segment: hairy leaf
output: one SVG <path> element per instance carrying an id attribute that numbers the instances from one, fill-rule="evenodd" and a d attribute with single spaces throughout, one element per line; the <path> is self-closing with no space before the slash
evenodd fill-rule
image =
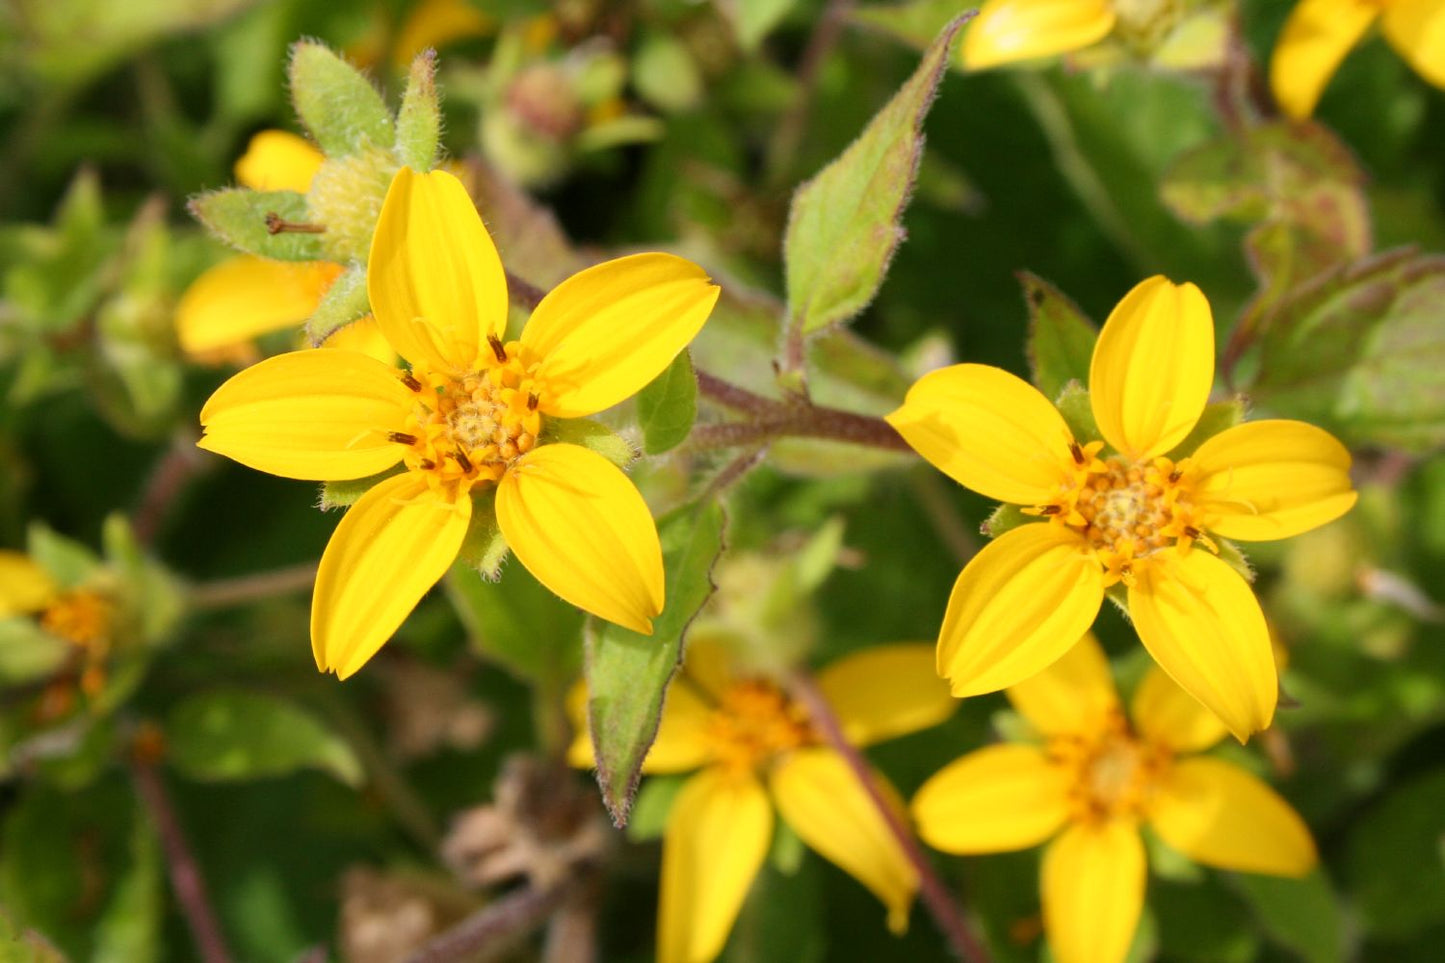
<path id="1" fill-rule="evenodd" d="M 272 232 L 268 225 L 277 219 L 291 223 L 308 223 L 309 214 L 305 195 L 292 191 L 258 191 L 242 188 L 231 188 L 198 195 L 191 199 L 188 206 L 191 213 L 223 242 L 244 252 L 277 260 L 290 261 L 325 260 L 321 234 L 293 231 Z"/>
<path id="2" fill-rule="evenodd" d="M 296 112 L 325 154 L 332 158 L 355 154 L 368 147 L 389 148 L 393 142 L 393 127 L 390 115 L 379 93 L 362 73 L 326 46 L 314 42 L 302 41 L 293 45 L 289 70 L 289 79 Z"/>
<path id="3" fill-rule="evenodd" d="M 593 619 L 587 632 L 585 670 L 587 679 L 589 724 L 604 802 L 619 828 L 627 823 L 643 760 L 656 735 L 667 685 L 681 662 L 684 637 L 693 619 L 714 590 L 710 572 L 724 545 L 725 515 L 715 501 L 679 508 L 660 519 L 658 527 L 663 549 L 667 596 L 664 610 L 654 621 L 654 635 L 647 636 Z"/>
<path id="4" fill-rule="evenodd" d="M 675 447 L 687 438 L 696 419 L 697 409 L 697 381 L 688 352 L 683 350 L 664 371 L 637 395 L 637 412 L 644 439 L 643 448 L 647 454 L 659 454 Z"/>
<path id="5" fill-rule="evenodd" d="M 1098 335 L 1098 329 L 1069 298 L 1048 282 L 1028 272 L 1018 272 L 1031 318 L 1026 348 L 1029 360 L 1033 383 L 1050 399 L 1056 398 L 1071 380 L 1087 386 L 1094 344 Z"/>

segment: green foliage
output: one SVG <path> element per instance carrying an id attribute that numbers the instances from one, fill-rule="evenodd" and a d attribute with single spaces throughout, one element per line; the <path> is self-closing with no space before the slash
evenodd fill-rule
<path id="1" fill-rule="evenodd" d="M 1445 257 L 1397 251 L 1345 267 L 1319 282 L 1299 290 L 1282 304 L 1261 338 L 1259 368 L 1250 392 L 1262 408 L 1321 424 L 1356 443 L 1426 451 L 1445 443 L 1445 382 L 1438 306 L 1445 293 Z"/>
<path id="2" fill-rule="evenodd" d="M 1087 387 L 1097 329 L 1064 294 L 1044 280 L 1027 272 L 1020 272 L 1020 279 L 1031 316 L 1027 348 L 1033 383 L 1050 399 L 1057 398 L 1071 380 Z"/>
<path id="3" fill-rule="evenodd" d="M 188 210 L 224 243 L 244 252 L 278 260 L 293 261 L 321 260 L 325 257 L 322 234 L 288 231 L 273 233 L 267 226 L 277 220 L 298 224 L 309 224 L 309 212 L 305 195 L 290 191 L 256 191 L 239 187 L 201 194 L 191 199 Z"/>
<path id="4" fill-rule="evenodd" d="M 1231 881 L 1248 903 L 1269 937 L 1300 956 L 1307 963 L 1338 963 L 1346 958 L 1344 934 L 1346 927 L 1334 888 L 1325 874 L 1318 870 L 1303 879 L 1291 879 L 1254 874 L 1239 874 L 1232 876 Z"/>
<path id="5" fill-rule="evenodd" d="M 289 82 L 296 113 L 326 155 L 333 157 L 346 157 L 372 147 L 390 147 L 395 135 L 391 116 L 380 94 L 360 72 L 323 44 L 304 41 L 293 44 L 289 68 Z"/>
<path id="6" fill-rule="evenodd" d="M 167 717 L 165 732 L 170 762 L 188 778 L 209 781 L 252 780 L 286 775 L 302 768 L 317 768 L 354 787 L 361 783 L 363 768 L 349 745 L 310 713 L 282 699 L 260 693 L 238 690 L 220 690 L 191 696 L 177 705 Z"/>
<path id="7" fill-rule="evenodd" d="M 688 353 L 684 351 L 656 378 L 637 395 L 638 422 L 643 432 L 643 450 L 650 455 L 657 455 L 670 450 L 683 442 L 690 433 L 697 414 L 697 379 Z"/>
<path id="8" fill-rule="evenodd" d="M 803 336 L 855 317 L 875 296 L 904 233 L 899 221 L 911 195 L 923 149 L 922 124 L 946 69 L 949 54 L 963 22 L 961 18 L 948 25 L 931 45 L 916 72 L 841 156 L 798 189 L 793 198 L 784 245 L 790 327 Z"/>
<path id="9" fill-rule="evenodd" d="M 1437 769 L 1407 781 L 1373 806 L 1368 818 L 1360 821 L 1348 841 L 1348 866 L 1363 924 L 1371 934 L 1392 939 L 1418 934 L 1445 919 L 1445 867 L 1440 854 L 1441 831 L 1445 824 L 1445 772 Z"/>
<path id="10" fill-rule="evenodd" d="M 592 621 L 586 634 L 585 671 L 588 688 L 588 715 L 602 797 L 618 827 L 627 824 L 643 759 L 655 736 L 667 685 L 682 659 L 684 639 L 689 625 L 713 591 L 712 569 L 724 546 L 725 515 L 714 501 L 676 509 L 658 521 L 668 590 L 663 612 L 653 620 L 653 635 L 647 636 L 607 623 Z"/>
<path id="11" fill-rule="evenodd" d="M 412 63 L 404 96 L 396 118 L 396 139 L 395 150 L 399 163 L 419 171 L 430 170 L 438 152 L 441 129 L 441 110 L 435 81 L 436 57 L 434 50 L 426 50 L 416 56 Z"/>
<path id="12" fill-rule="evenodd" d="M 306 322 L 306 335 L 312 346 L 319 346 L 329 337 L 345 326 L 369 313 L 370 309 L 365 267 L 358 265 L 351 265 L 339 275 L 327 290 L 311 316 Z"/>
<path id="13" fill-rule="evenodd" d="M 510 671 L 552 693 L 560 692 L 580 669 L 583 613 L 554 596 L 518 563 L 502 569 L 499 579 L 490 582 L 480 577 L 472 564 L 460 563 L 453 567 L 446 580 L 446 587 L 477 651 L 506 667 Z"/>

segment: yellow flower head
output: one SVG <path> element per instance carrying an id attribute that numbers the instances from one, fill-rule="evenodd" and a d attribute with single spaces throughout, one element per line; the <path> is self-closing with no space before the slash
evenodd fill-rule
<path id="1" fill-rule="evenodd" d="M 925 783 L 911 803 L 921 837 L 937 849 L 963 855 L 1030 848 L 1052 838 L 1043 860 L 1041 888 L 1045 929 L 1058 963 L 1119 963 L 1126 957 L 1142 907 L 1147 873 L 1139 827 L 1145 823 L 1166 843 L 1200 863 L 1225 869 L 1298 877 L 1312 870 L 1317 856 L 1308 828 L 1290 806 L 1267 785 L 1241 768 L 1218 759 L 1190 756 L 1211 747 L 1226 734 L 1221 724 L 1155 666 L 1133 696 L 1128 720 L 1120 708 L 1104 653 L 1090 634 L 1047 670 L 1006 691 L 1013 704 L 1043 739 L 1041 744 L 1003 744 L 973 752 L 948 765 Z"/>
<path id="2" fill-rule="evenodd" d="M 960 483 L 988 497 L 1023 506 L 1040 521 L 1019 526 L 987 545 L 965 568 L 954 585 L 938 641 L 938 669 L 960 697 L 1000 690 L 1028 678 L 1055 661 L 1093 622 L 1108 586 L 1123 582 L 1129 611 L 1145 647 L 1178 684 L 1216 713 L 1240 741 L 1271 723 L 1277 697 L 1277 677 L 1264 616 L 1245 579 L 1220 558 L 1209 534 L 1248 541 L 1283 539 L 1331 521 L 1354 505 L 1347 450 L 1327 432 L 1299 421 L 1273 420 L 1242 424 L 1219 433 L 1191 452 L 1173 451 L 1192 431 L 1205 408 L 1213 379 L 1214 331 L 1209 305 L 1197 287 L 1154 277 L 1136 286 L 1116 307 L 1099 334 L 1090 369 L 1090 403 L 1100 437 L 1075 438 L 1059 411 L 1031 385 L 999 368 L 965 363 L 932 372 L 918 381 L 888 420 L 920 454 Z"/>
<path id="3" fill-rule="evenodd" d="M 201 274 L 181 296 L 176 313 L 177 337 L 184 353 L 199 360 L 252 360 L 255 354 L 249 342 L 260 336 L 300 325 L 315 312 L 322 299 L 344 268 L 331 262 L 282 262 L 249 255 L 240 255 L 226 259 Z M 298 135 L 276 129 L 258 132 L 234 167 L 238 183 L 255 190 L 289 190 L 306 193 L 325 158 L 310 142 Z M 366 317 L 338 332 L 325 345 L 363 351 L 379 358 L 395 358 L 371 319 Z"/>
<path id="4" fill-rule="evenodd" d="M 964 67 L 977 70 L 1039 58 L 1076 53 L 1111 38 L 1125 48 L 1157 55 L 1168 36 L 1195 12 L 1186 0 L 986 0 L 969 26 L 961 49 Z"/>
<path id="5" fill-rule="evenodd" d="M 663 370 L 700 329 L 720 293 L 698 266 L 659 252 L 615 259 L 562 281 L 537 307 L 518 341 L 506 343 L 507 282 L 495 248 L 461 182 L 444 171 L 420 174 L 404 168 L 395 177 L 381 212 L 368 264 L 368 294 L 379 329 L 411 367 L 405 371 L 349 350 L 292 352 L 267 359 L 223 383 L 203 409 L 201 446 L 273 475 L 310 480 L 357 480 L 401 466 L 405 469 L 378 482 L 344 515 L 321 560 L 313 601 L 312 638 L 317 665 L 346 679 L 370 658 L 456 558 L 471 521 L 473 494 L 495 488 L 497 522 L 512 551 L 540 582 L 574 605 L 636 631 L 647 632 L 663 604 L 663 571 L 657 533 L 648 508 L 625 474 L 599 455 L 577 445 L 542 443 L 545 420 L 589 415 L 624 401 Z"/>
<path id="6" fill-rule="evenodd" d="M 1292 11 L 1274 50 L 1270 66 L 1270 81 L 1276 100 L 1288 115 L 1299 120 L 1309 116 L 1343 59 L 1378 18 L 1386 39 L 1413 69 L 1434 86 L 1445 88 L 1445 0 L 1301 0 Z"/>
<path id="7" fill-rule="evenodd" d="M 0 618 L 28 615 L 43 610 L 60 591 L 45 570 L 24 553 L 8 550 L 0 550 Z"/>
<path id="8" fill-rule="evenodd" d="M 670 687 L 657 737 L 643 765 L 644 773 L 676 773 L 702 769 L 684 784 L 672 806 L 664 840 L 657 956 L 659 963 L 707 963 L 718 955 L 768 850 L 776 811 L 805 843 L 867 886 L 888 908 L 890 929 L 902 933 L 918 883 L 917 875 L 853 771 L 838 753 L 823 745 L 805 710 L 771 680 L 740 675 L 719 646 L 700 643 L 690 646 L 685 669 Z M 943 721 L 956 705 L 933 671 L 930 646 L 920 644 L 885 645 L 841 659 L 819 674 L 818 683 L 853 744 L 866 745 L 924 729 Z M 579 685 L 570 704 L 579 733 L 568 758 L 578 767 L 594 765 L 584 712 L 585 692 Z M 892 788 L 875 774 L 886 792 Z"/>

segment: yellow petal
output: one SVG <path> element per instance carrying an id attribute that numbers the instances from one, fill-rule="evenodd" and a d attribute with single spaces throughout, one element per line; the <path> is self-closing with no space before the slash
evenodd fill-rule
<path id="1" fill-rule="evenodd" d="M 953 696 L 962 697 L 996 691 L 1020 682 L 1048 667 L 1073 646 L 1093 622 L 1103 598 L 1103 576 L 1099 566 L 1075 531 L 1047 523 L 1028 523 L 987 544 L 960 574 L 951 594 L 940 633 L 937 656 L 937 671 L 950 681 Z"/>
<path id="2" fill-rule="evenodd" d="M 343 480 L 367 477 L 400 462 L 404 449 L 388 439 L 388 431 L 401 431 L 416 402 L 393 368 L 356 352 L 307 350 L 274 356 L 236 374 L 215 391 L 199 415 L 205 432 L 198 445 L 263 472 L 306 480 Z"/>
<path id="3" fill-rule="evenodd" d="M 371 315 L 366 315 L 336 331 L 325 340 L 320 347 L 328 349 L 349 350 L 359 352 L 391 366 L 395 365 L 398 359 L 396 353 Z"/>
<path id="4" fill-rule="evenodd" d="M 246 151 L 236 162 L 234 172 L 239 184 L 256 190 L 269 191 L 289 190 L 304 193 L 308 192 L 313 178 L 324 160 L 324 155 L 305 139 L 292 133 L 274 129 L 260 131 L 251 138 Z"/>
<path id="5" fill-rule="evenodd" d="M 56 591 L 56 587 L 45 570 L 23 553 L 7 550 L 0 550 L 0 618 L 29 614 L 42 609 Z"/>
<path id="6" fill-rule="evenodd" d="M 1177 753 L 1191 753 L 1205 750 L 1220 741 L 1228 732 L 1222 721 L 1195 698 L 1187 693 L 1156 665 L 1150 668 L 1136 690 L 1131 701 L 1131 715 L 1135 728 L 1143 738 L 1153 743 L 1165 746 Z"/>
<path id="7" fill-rule="evenodd" d="M 664 838 L 658 928 L 657 963 L 709 963 L 719 954 L 753 880 L 762 864 L 772 837 L 773 813 L 765 791 L 751 774 L 734 774 L 719 768 L 709 768 L 687 781 L 673 804 Z"/>
<path id="8" fill-rule="evenodd" d="M 433 490 L 421 473 L 408 472 L 381 481 L 360 498 L 343 517 L 323 553 L 314 590 L 311 623 L 313 650 L 319 668 L 346 679 L 364 665 L 398 628 L 429 589 L 442 577 L 455 559 L 468 528 L 472 502 L 467 493 L 445 494 Z"/>
<path id="9" fill-rule="evenodd" d="M 1293 9 L 1275 46 L 1270 65 L 1270 82 L 1276 100 L 1285 113 L 1296 119 L 1306 118 L 1312 113 L 1325 87 L 1350 49 L 1359 41 L 1381 9 L 1377 0 L 1302 0 Z"/>
<path id="10" fill-rule="evenodd" d="M 685 660 L 682 670 L 683 676 L 705 699 L 715 703 L 721 700 L 739 677 L 739 670 L 735 663 L 735 656 L 730 637 L 715 635 L 707 632 L 704 626 L 695 626 L 691 632 L 685 650 Z"/>
<path id="11" fill-rule="evenodd" d="M 547 389 L 540 409 L 559 417 L 581 417 L 609 408 L 640 390 L 667 367 L 700 330 L 721 292 L 700 267 L 685 259 L 664 253 L 648 253 L 615 259 L 572 275 L 547 294 L 534 310 L 520 337 L 541 359 L 538 375 Z"/>
<path id="12" fill-rule="evenodd" d="M 444 170 L 421 174 L 402 167 L 388 190 L 372 241 L 368 271 L 368 293 L 375 318 L 393 347 L 408 361 L 455 373 L 472 369 L 489 335 L 504 337 L 508 306 L 506 279 L 497 251 L 463 185 Z"/>
<path id="13" fill-rule="evenodd" d="M 1056 963 L 1123 963 L 1142 911 L 1147 874 L 1145 852 L 1138 832 L 1131 821 L 1113 820 L 1095 825 L 1076 825 L 1067 830 L 1047 848 L 1042 869 L 1042 891 L 1045 929 Z"/>
<path id="14" fill-rule="evenodd" d="M 1200 548 L 1181 556 L 1168 551 L 1143 568 L 1137 584 L 1129 590 L 1129 610 L 1142 642 L 1167 674 L 1187 692 L 1214 713 L 1242 743 L 1254 732 L 1267 728 L 1272 720 L 1278 693 L 1277 674 L 1265 619 L 1248 583 L 1224 562 Z"/>
<path id="15" fill-rule="evenodd" d="M 976 364 L 958 364 L 928 373 L 911 387 L 902 406 L 885 418 L 922 457 L 961 484 L 992 499 L 1022 505 L 1042 505 L 1054 497 L 1070 466 L 1069 445 L 1073 436 L 1056 408 L 1033 386 L 1000 368 Z"/>
<path id="16" fill-rule="evenodd" d="M 398 31 L 393 48 L 393 65 L 404 70 L 415 56 L 428 48 L 438 49 L 459 40 L 486 35 L 494 28 L 495 21 L 466 0 L 422 0 L 409 14 Z"/>
<path id="17" fill-rule="evenodd" d="M 1153 828 L 1164 841 L 1200 863 L 1225 869 L 1295 877 L 1307 874 L 1316 865 L 1316 850 L 1308 828 L 1293 808 L 1268 785 L 1239 767 L 1217 759 L 1202 757 L 1183 760 L 1174 765 L 1157 789 L 1148 815 Z"/>
<path id="18" fill-rule="evenodd" d="M 1012 62 L 1072 52 L 1089 46 L 1105 38 L 1113 29 L 1115 22 L 1113 7 L 1108 0 L 988 0 L 968 28 L 962 50 L 964 67 L 975 70 Z"/>
<path id="19" fill-rule="evenodd" d="M 713 754 L 708 734 L 712 711 L 711 707 L 685 678 L 675 676 L 666 693 L 661 718 L 656 736 L 643 762 L 642 771 L 649 774 L 663 774 L 685 772 L 699 767 L 712 760 Z M 576 734 L 568 750 L 568 764 L 580 768 L 591 768 L 595 766 L 593 746 L 588 727 L 587 687 L 584 682 L 580 681 L 568 692 L 567 709 Z"/>
<path id="20" fill-rule="evenodd" d="M 1006 694 L 1012 704 L 1040 733 L 1048 736 L 1098 733 L 1110 715 L 1118 710 L 1118 701 L 1108 659 L 1092 632 L 1088 632 L 1059 659 L 1042 671 L 1008 688 Z"/>
<path id="21" fill-rule="evenodd" d="M 1250 541 L 1284 539 L 1327 523 L 1344 514 L 1357 501 L 1349 476 L 1351 459 L 1347 450 L 1328 432 L 1300 421 L 1266 420 L 1237 425 L 1207 440 L 1191 458 L 1195 502 L 1205 510 L 1209 529 L 1228 538 Z"/>
<path id="22" fill-rule="evenodd" d="M 935 646 L 923 643 L 883 645 L 852 654 L 837 660 L 819 673 L 818 684 L 843 726 L 845 735 L 851 743 L 862 746 L 897 737 L 934 726 L 952 714 L 957 704 L 935 670 Z"/>
<path id="23" fill-rule="evenodd" d="M 663 610 L 664 577 L 660 544 L 653 519 L 637 488 L 617 467 L 595 452 L 571 444 L 551 444 L 536 448 L 519 459 L 505 474 L 497 490 L 496 509 L 500 528 L 511 550 L 534 577 L 558 596 L 586 611 L 634 631 L 651 634 L 651 619 Z"/>
<path id="24" fill-rule="evenodd" d="M 872 800 L 843 757 L 831 749 L 815 748 L 791 752 L 770 773 L 770 787 L 780 815 L 807 845 L 867 886 L 888 908 L 888 927 L 896 934 L 906 931 L 910 906 L 918 887 L 918 874 Z M 904 809 L 891 785 L 875 773 L 875 778 L 901 818 Z"/>
<path id="25" fill-rule="evenodd" d="M 1421 76 L 1436 87 L 1445 88 L 1445 0 L 1394 0 L 1385 8 L 1382 25 L 1384 34 L 1395 49 Z"/>
<path id="26" fill-rule="evenodd" d="M 246 254 L 225 260 L 202 273 L 183 293 L 176 309 L 177 336 L 182 349 L 189 354 L 209 353 L 229 348 L 260 335 L 300 324 L 313 314 L 323 294 L 340 272 L 340 266 L 323 262 L 297 263 L 271 261 Z"/>
<path id="27" fill-rule="evenodd" d="M 912 813 L 921 838 L 936 849 L 957 854 L 997 852 L 1027 848 L 1044 842 L 1063 825 L 1069 814 L 1069 780 L 1064 769 L 1051 763 L 1041 748 L 1024 745 L 996 745 L 972 752 L 950 763 L 924 783 L 912 801 Z"/>
<path id="28" fill-rule="evenodd" d="M 1210 306 L 1201 291 L 1191 283 L 1176 285 L 1160 275 L 1137 284 L 1117 305 L 1100 332 L 1091 363 L 1089 388 L 1093 413 L 1104 439 L 1122 454 L 1139 461 L 1168 452 L 1190 433 L 1207 403 L 1214 374 L 1214 330 Z"/>

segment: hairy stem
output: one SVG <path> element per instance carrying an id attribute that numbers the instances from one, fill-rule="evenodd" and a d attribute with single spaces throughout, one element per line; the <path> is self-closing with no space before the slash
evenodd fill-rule
<path id="1" fill-rule="evenodd" d="M 957 957 L 969 963 L 990 963 L 990 955 L 980 939 L 971 930 L 958 903 L 937 874 L 912 832 L 879 788 L 873 771 L 858 749 L 848 741 L 838 718 L 812 676 L 799 669 L 789 679 L 789 690 L 808 712 L 809 718 L 829 745 L 843 757 L 858 779 L 919 877 L 922 900 Z"/>
<path id="2" fill-rule="evenodd" d="M 136 538 L 143 546 L 153 543 L 174 502 L 194 476 L 204 467 L 205 460 L 201 450 L 195 447 L 196 438 L 192 432 L 180 432 L 174 437 L 170 446 L 152 469 L 139 496 L 133 518 L 133 530 Z"/>
<path id="3" fill-rule="evenodd" d="M 430 941 L 406 958 L 404 963 L 481 963 L 495 959 L 514 946 L 517 941 L 541 926 L 556 909 L 562 905 L 576 885 L 574 880 L 566 880 L 551 888 L 544 889 L 528 886 L 511 893 L 472 915 Z"/>
<path id="4" fill-rule="evenodd" d="M 751 416 L 751 420 L 698 425 L 689 437 L 688 444 L 695 449 L 750 447 L 761 445 L 782 437 L 808 437 L 839 441 L 900 452 L 913 451 L 900 435 L 883 419 L 813 404 L 803 399 L 773 400 L 699 370 L 697 374 L 700 394 L 717 404 Z"/>

